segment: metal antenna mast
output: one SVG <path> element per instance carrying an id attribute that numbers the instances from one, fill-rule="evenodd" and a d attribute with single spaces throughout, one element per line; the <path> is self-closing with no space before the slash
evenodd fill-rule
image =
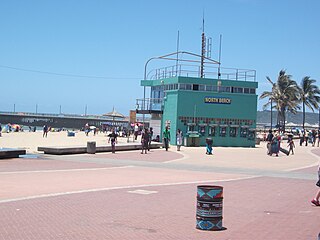
<path id="1" fill-rule="evenodd" d="M 201 54 L 201 58 L 200 73 L 200 77 L 203 78 L 204 76 L 204 63 L 206 48 L 205 50 L 206 46 L 206 40 L 204 30 L 204 15 L 203 13 L 203 18 L 202 35 L 202 41 Z"/>

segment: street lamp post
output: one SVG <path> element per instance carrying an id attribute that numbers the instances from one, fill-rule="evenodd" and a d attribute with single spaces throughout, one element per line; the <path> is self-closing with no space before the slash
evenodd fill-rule
<path id="1" fill-rule="evenodd" d="M 319 113 L 318 126 L 318 130 L 320 130 L 320 107 L 319 109 Z"/>
<path id="2" fill-rule="evenodd" d="M 271 122 L 270 129 L 272 130 L 273 115 L 272 117 L 273 114 L 272 113 L 272 98 L 271 100 Z"/>

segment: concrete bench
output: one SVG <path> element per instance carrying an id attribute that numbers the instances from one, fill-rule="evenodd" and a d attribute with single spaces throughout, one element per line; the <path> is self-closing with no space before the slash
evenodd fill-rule
<path id="1" fill-rule="evenodd" d="M 71 147 L 63 147 L 57 146 L 55 147 L 39 147 L 36 149 L 40 152 L 44 152 L 46 154 L 59 155 L 76 154 L 80 154 L 87 153 L 87 147 L 80 147 L 75 146 Z"/>
<path id="2" fill-rule="evenodd" d="M 25 155 L 26 154 L 26 150 L 20 149 L 3 148 L 0 148 L 0 159 L 14 158 L 18 158 L 20 154 L 21 155 Z"/>
<path id="3" fill-rule="evenodd" d="M 76 146 L 64 147 L 56 146 L 58 147 L 38 147 L 38 151 L 40 152 L 44 152 L 44 154 L 61 155 L 74 154 L 80 154 L 87 153 L 87 147 L 80 146 Z M 137 150 L 141 150 L 141 145 L 142 144 L 139 143 L 135 144 L 124 144 L 116 145 L 116 151 L 124 151 Z M 96 152 L 111 152 L 111 149 L 112 150 L 110 145 L 106 145 L 108 146 L 97 146 L 96 148 Z M 163 146 L 163 144 L 161 143 L 156 142 L 152 142 L 150 148 L 153 149 L 159 148 Z"/>

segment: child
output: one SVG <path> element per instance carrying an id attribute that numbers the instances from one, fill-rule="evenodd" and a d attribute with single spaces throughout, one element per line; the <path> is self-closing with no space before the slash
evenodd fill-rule
<path id="1" fill-rule="evenodd" d="M 212 146 L 213 142 L 212 138 L 206 138 L 206 154 L 211 155 L 212 155 Z"/>
<path id="2" fill-rule="evenodd" d="M 290 137 L 288 146 L 289 148 L 289 155 L 292 150 L 292 156 L 293 154 L 294 156 L 294 151 L 293 150 L 295 147 L 295 146 L 294 142 L 292 138 L 291 139 Z"/>

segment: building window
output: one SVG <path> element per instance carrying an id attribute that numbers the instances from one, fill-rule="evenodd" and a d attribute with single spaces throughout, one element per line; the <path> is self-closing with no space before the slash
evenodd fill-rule
<path id="1" fill-rule="evenodd" d="M 214 126 L 209 126 L 209 136 L 215 136 L 216 134 L 216 127 Z"/>
<path id="2" fill-rule="evenodd" d="M 249 130 L 248 133 L 248 140 L 255 140 L 255 130 Z"/>
<path id="3" fill-rule="evenodd" d="M 226 129 L 228 128 L 224 127 L 220 127 L 220 131 L 219 136 L 221 137 L 225 137 L 226 135 Z"/>
<path id="4" fill-rule="evenodd" d="M 240 137 L 246 138 L 248 134 L 248 128 L 241 128 L 240 133 Z"/>
<path id="5" fill-rule="evenodd" d="M 216 88 L 213 87 L 215 86 L 209 85 L 205 85 L 205 91 L 216 91 Z"/>
<path id="6" fill-rule="evenodd" d="M 233 90 L 234 93 L 243 93 L 243 88 L 239 87 L 234 87 Z"/>
<path id="7" fill-rule="evenodd" d="M 199 91 L 205 91 L 205 85 L 199 85 Z"/>
<path id="8" fill-rule="evenodd" d="M 188 124 L 188 132 L 194 132 L 195 130 L 195 124 Z"/>
<path id="9" fill-rule="evenodd" d="M 192 90 L 192 84 L 180 84 L 179 89 L 182 90 Z"/>
<path id="10" fill-rule="evenodd" d="M 220 86 L 219 89 L 220 92 L 230 92 L 231 88 L 229 87 Z"/>
<path id="11" fill-rule="evenodd" d="M 230 127 L 230 134 L 229 132 L 230 136 L 231 137 L 236 137 L 237 135 L 237 127 Z"/>
<path id="12" fill-rule="evenodd" d="M 194 91 L 198 91 L 199 89 L 199 85 L 197 84 L 193 84 L 193 86 L 192 90 Z"/>
<path id="13" fill-rule="evenodd" d="M 245 94 L 249 94 L 250 93 L 250 89 L 248 88 L 244 88 L 244 92 Z"/>
<path id="14" fill-rule="evenodd" d="M 206 135 L 205 134 L 206 127 L 203 125 L 201 126 L 199 126 L 199 131 L 202 136 Z"/>
<path id="15" fill-rule="evenodd" d="M 255 88 L 251 88 L 250 90 L 250 94 L 255 94 L 256 93 L 256 89 Z"/>

